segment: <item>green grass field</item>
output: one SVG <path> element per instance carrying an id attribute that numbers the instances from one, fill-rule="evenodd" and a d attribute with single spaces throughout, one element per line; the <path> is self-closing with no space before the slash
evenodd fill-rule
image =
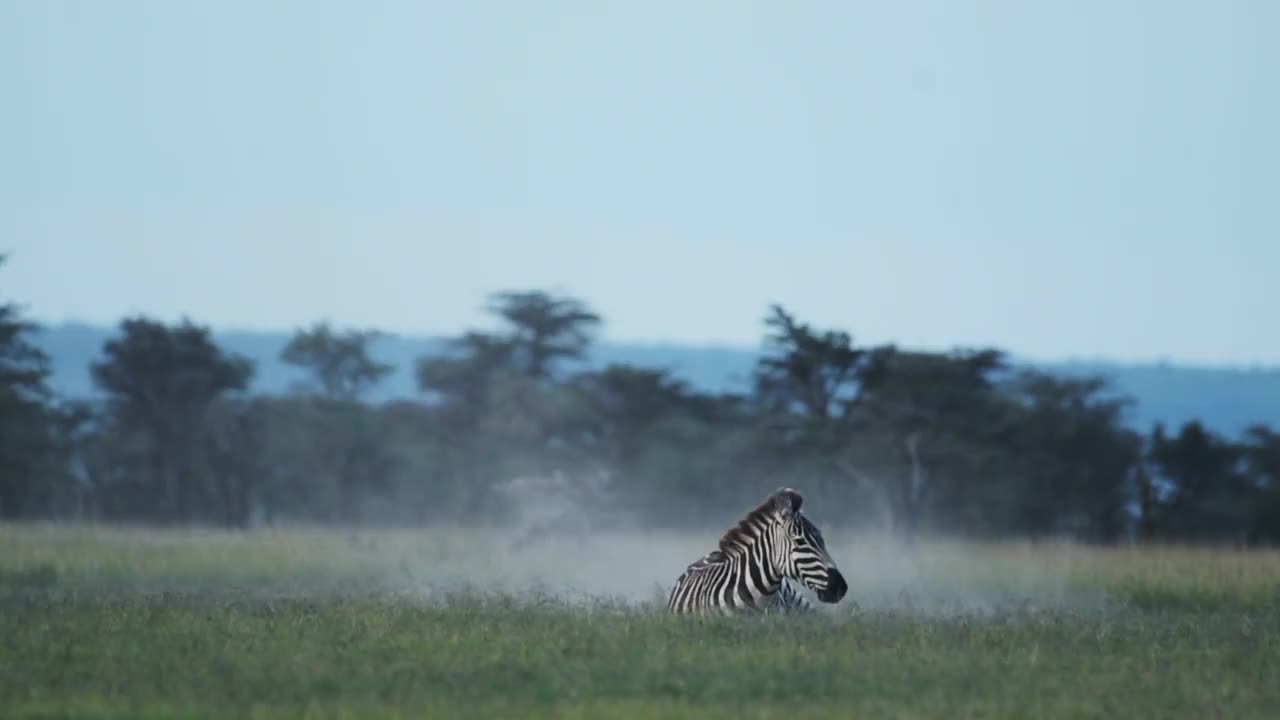
<path id="1" fill-rule="evenodd" d="M 714 537 L 619 534 L 582 544 L 565 540 L 519 551 L 478 530 L 189 532 L 0 525 L 0 717 L 205 717 L 676 718 L 853 717 L 882 718 L 1049 717 L 1280 718 L 1280 553 L 1178 548 L 1102 549 L 1059 544 L 925 542 L 907 550 L 875 537 L 828 537 L 852 587 L 847 601 L 813 616 L 694 620 L 666 617 L 656 603 L 685 563 L 704 552 Z"/>

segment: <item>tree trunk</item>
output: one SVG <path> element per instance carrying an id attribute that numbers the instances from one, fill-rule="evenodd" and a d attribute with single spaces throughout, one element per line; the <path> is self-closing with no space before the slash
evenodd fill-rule
<path id="1" fill-rule="evenodd" d="M 927 471 L 920 456 L 920 444 L 923 438 L 923 432 L 912 432 L 904 440 L 904 445 L 910 464 L 910 471 L 901 490 L 900 500 L 901 504 L 901 522 L 900 529 L 903 541 L 907 544 L 913 544 L 918 526 L 924 493 L 927 486 Z"/>
<path id="2" fill-rule="evenodd" d="M 158 520 L 167 524 L 175 522 L 181 511 L 182 502 L 179 488 L 176 481 L 176 473 L 172 472 L 163 449 L 158 448 L 153 451 L 152 462 L 152 469 L 157 487 L 163 495 L 163 506 L 157 509 Z"/>
<path id="3" fill-rule="evenodd" d="M 1139 499 L 1139 541 L 1145 543 L 1149 542 L 1153 539 L 1155 530 L 1154 524 L 1155 502 L 1155 495 L 1154 486 L 1150 476 L 1143 465 L 1139 464 L 1136 477 Z"/>

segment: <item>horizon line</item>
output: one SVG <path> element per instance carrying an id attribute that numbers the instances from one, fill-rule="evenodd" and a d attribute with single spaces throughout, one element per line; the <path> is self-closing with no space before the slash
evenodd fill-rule
<path id="1" fill-rule="evenodd" d="M 954 344 L 946 347 L 907 345 L 894 341 L 883 343 L 872 343 L 867 346 L 893 345 L 899 348 L 923 352 L 948 352 L 963 349 L 991 348 L 1000 351 L 1015 364 L 1034 365 L 1084 366 L 1095 365 L 1134 368 L 1174 368 L 1183 370 L 1280 373 L 1280 360 L 1198 360 L 1172 357 L 1167 355 L 1131 357 L 1083 353 L 1058 356 L 1049 356 L 1018 352 L 998 345 Z M 593 344 L 617 347 L 722 352 L 757 356 L 763 353 L 763 339 L 752 343 L 722 339 L 695 340 L 674 338 L 613 337 L 603 334 L 596 337 Z M 216 335 L 238 335 L 287 336 L 317 321 L 312 321 L 292 327 L 258 327 L 197 321 L 192 317 L 193 322 L 207 327 Z M 374 329 L 385 338 L 413 341 L 440 341 L 466 331 L 443 332 L 388 330 L 351 323 L 334 323 L 337 329 Z M 115 329 L 123 318 L 140 315 L 168 321 L 146 313 L 132 313 L 110 323 L 67 317 L 56 320 L 27 316 L 43 330 L 59 327 L 82 327 L 107 331 Z"/>

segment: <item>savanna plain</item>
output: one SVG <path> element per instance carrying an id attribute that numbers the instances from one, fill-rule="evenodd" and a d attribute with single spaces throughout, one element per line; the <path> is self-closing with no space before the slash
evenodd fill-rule
<path id="1" fill-rule="evenodd" d="M 477 528 L 402 530 L 273 529 L 230 532 L 0 524 L 0 716 L 7 718 L 287 718 L 302 717 L 401 718 L 832 718 L 1247 718 L 1280 717 L 1280 551 L 1158 546 L 1092 547 L 1062 542 L 966 542 L 923 539 L 907 548 L 880 535 L 828 531 L 828 543 L 852 587 L 845 601 L 807 617 L 669 618 L 660 606 L 666 589 L 687 563 L 712 548 L 718 533 L 676 535 L 625 531 L 521 544 L 502 532 Z"/>

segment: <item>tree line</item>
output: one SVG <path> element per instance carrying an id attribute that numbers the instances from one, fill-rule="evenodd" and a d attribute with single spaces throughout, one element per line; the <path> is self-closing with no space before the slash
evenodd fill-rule
<path id="1" fill-rule="evenodd" d="M 828 523 L 889 528 L 908 540 L 923 531 L 978 537 L 1068 536 L 1090 541 L 1160 540 L 1271 543 L 1280 538 L 1280 433 L 1259 424 L 1238 438 L 1222 437 L 1195 421 L 1138 432 L 1123 422 L 1130 401 L 1098 377 L 1065 377 L 1012 365 L 999 348 L 931 352 L 857 343 L 847 331 L 814 327 L 775 305 L 764 316 L 763 351 L 746 393 L 709 393 L 690 386 L 664 368 L 616 364 L 592 368 L 586 361 L 603 319 L 581 300 L 532 290 L 497 293 L 488 299 L 495 329 L 466 331 L 415 364 L 419 397 L 372 404 L 365 396 L 394 369 L 370 354 L 377 331 L 336 328 L 323 321 L 297 330 L 280 358 L 305 372 L 306 381 L 282 394 L 250 393 L 254 362 L 219 347 L 207 326 L 135 316 L 123 319 L 87 370 L 99 395 L 91 400 L 58 398 L 49 388 L 50 360 L 31 340 L 39 328 L 11 301 L 0 306 L 0 518 L 246 527 L 274 523 L 504 523 L 521 510 L 504 488 L 522 477 L 563 477 L 587 514 L 623 509 L 648 528 L 684 528 L 739 511 L 781 483 L 800 487 Z"/>

